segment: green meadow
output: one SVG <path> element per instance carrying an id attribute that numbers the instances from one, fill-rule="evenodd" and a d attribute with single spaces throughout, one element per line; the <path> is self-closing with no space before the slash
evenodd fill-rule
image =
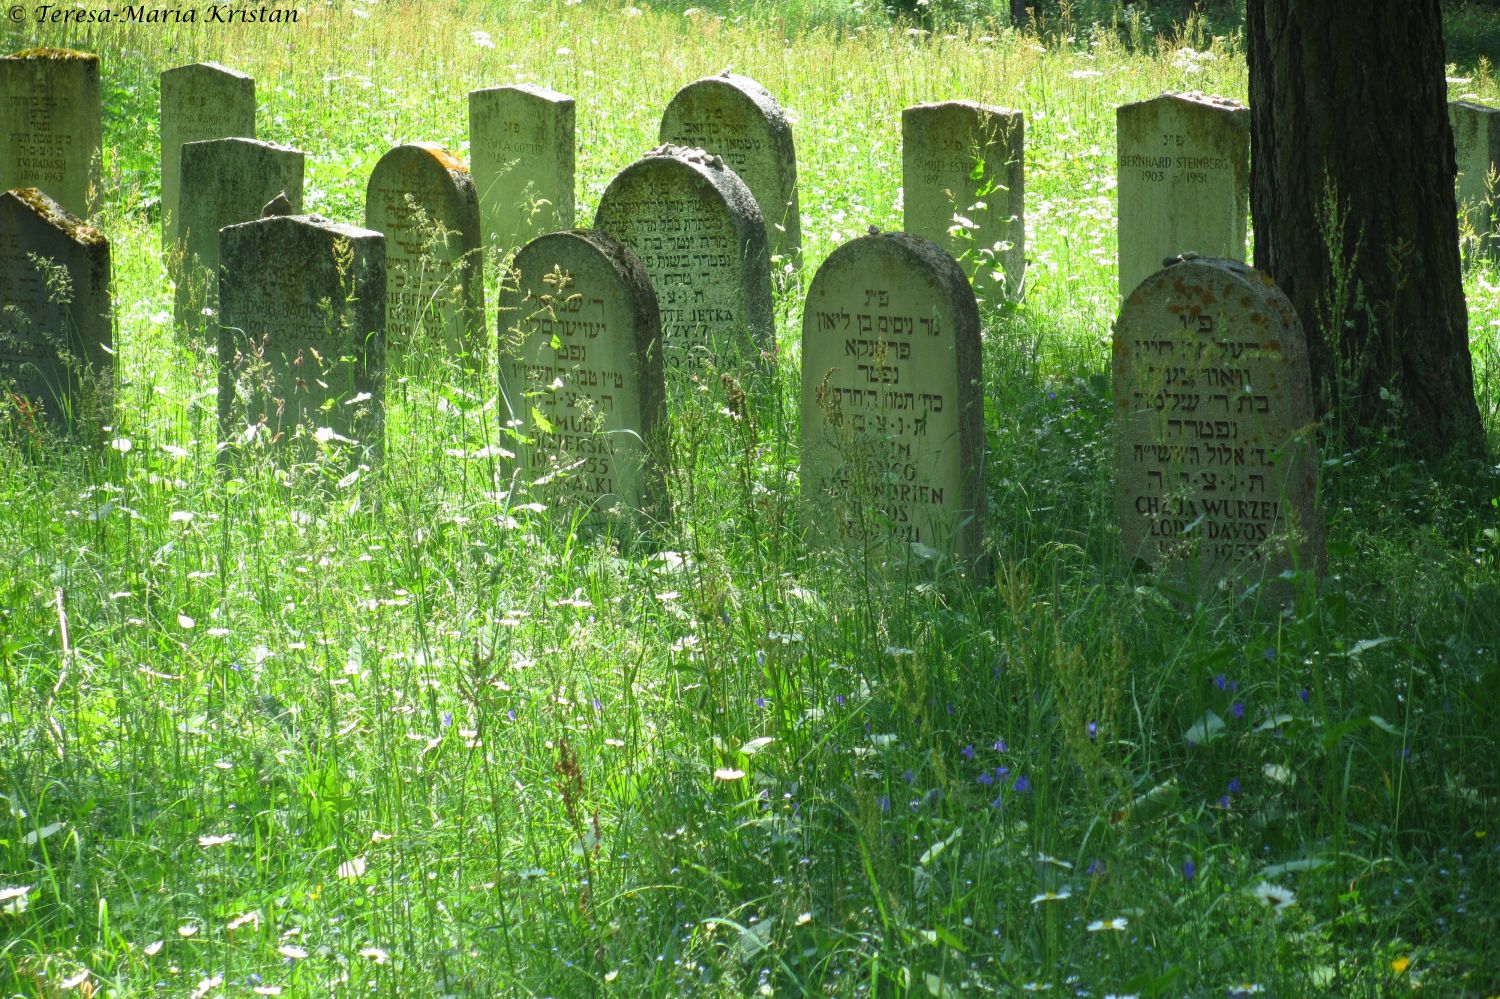
<path id="1" fill-rule="evenodd" d="M 984 18 L 894 25 L 871 3 L 623 4 L 612 0 L 337 0 L 305 4 L 296 24 L 6 24 L 5 48 L 64 45 L 100 54 L 106 111 L 102 228 L 114 248 L 116 393 L 93 448 L 47 439 L 15 417 L 0 428 L 0 991 L 19 996 L 1013 996 L 1500 996 L 1500 574 L 1500 465 L 1407 453 L 1396 441 L 1322 438 L 1320 491 L 1329 535 L 1327 577 L 1293 574 L 1284 608 L 1252 586 L 1197 599 L 1124 563 L 1114 509 L 1109 342 L 1116 311 L 1114 107 L 1172 88 L 1246 98 L 1244 48 L 1235 26 L 1081 3 L 1023 33 Z M 707 379 L 675 404 L 667 475 L 674 514 L 647 542 L 619 530 L 582 531 L 507 465 L 494 378 L 432 352 L 391 373 L 385 462 L 352 475 L 335 452 L 301 465 L 216 461 L 215 356 L 174 326 L 157 211 L 159 73 L 210 59 L 256 78 L 258 136 L 308 153 L 305 209 L 358 225 L 373 164 L 398 142 L 438 141 L 467 158 L 467 92 L 534 81 L 578 99 L 578 220 L 587 224 L 609 179 L 656 143 L 659 114 L 680 85 L 728 67 L 759 80 L 794 114 L 806 266 L 777 278 L 777 377 L 744 397 L 735 379 Z M 900 229 L 901 108 L 962 97 L 1025 111 L 1029 277 L 1025 304 L 989 310 L 983 323 L 988 557 L 982 573 L 923 551 L 809 551 L 797 475 L 802 295 L 819 262 L 868 227 Z M 1500 450 L 1500 268 L 1472 260 L 1464 273 L 1478 398 L 1493 455 Z M 1494 12 L 1450 12 L 1450 94 L 1496 100 Z"/>

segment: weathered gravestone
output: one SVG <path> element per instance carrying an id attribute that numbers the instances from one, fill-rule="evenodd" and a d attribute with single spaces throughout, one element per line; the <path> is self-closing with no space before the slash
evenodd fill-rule
<path id="1" fill-rule="evenodd" d="M 217 323 L 203 315 L 203 310 L 216 307 L 220 256 L 219 231 L 227 226 L 259 219 L 264 205 L 281 192 L 287 195 L 293 214 L 301 210 L 303 188 L 304 154 L 299 150 L 246 138 L 222 138 L 184 143 L 180 148 L 181 208 L 173 270 L 177 322 L 187 324 L 190 331 L 217 330 Z"/>
<path id="2" fill-rule="evenodd" d="M 106 388 L 112 363 L 111 259 L 108 240 L 36 188 L 25 188 L 0 193 L 0 391 L 20 396 L 19 408 L 25 413 L 39 409 L 47 422 L 58 428 L 73 426 L 83 394 L 89 386 Z"/>
<path id="3" fill-rule="evenodd" d="M 659 517 L 664 512 L 665 490 L 659 462 L 666 426 L 660 327 L 656 297 L 643 266 L 626 245 L 597 231 L 582 230 L 544 235 L 527 244 L 514 259 L 513 272 L 501 294 L 499 312 L 501 418 L 517 428 L 529 442 L 515 443 L 521 468 L 532 482 L 552 482 L 548 493 L 556 504 L 581 506 L 595 515 L 615 507 Z"/>
<path id="4" fill-rule="evenodd" d="M 1119 280 L 1121 296 L 1128 296 L 1140 282 L 1158 270 L 1162 260 L 1186 253 L 1241 260 L 1245 257 L 1249 187 L 1249 109 L 1231 100 L 1194 93 L 1170 94 L 1117 108 L 1117 179 Z"/>
<path id="5" fill-rule="evenodd" d="M 164 244 L 169 249 L 178 244 L 181 148 L 184 143 L 213 139 L 235 137 L 252 139 L 256 136 L 254 78 L 214 63 L 200 63 L 175 68 L 162 73 L 160 79 L 161 198 Z M 232 220 L 236 222 L 249 220 L 254 215 Z"/>
<path id="6" fill-rule="evenodd" d="M 367 185 L 365 226 L 387 236 L 387 341 L 394 356 L 411 354 L 415 346 L 441 347 L 450 354 L 481 363 L 484 338 L 479 208 L 474 184 L 466 166 L 447 150 L 433 143 L 415 143 L 394 147 L 379 160 Z"/>
<path id="7" fill-rule="evenodd" d="M 979 318 L 974 293 L 957 262 L 932 241 L 907 233 L 883 233 L 858 238 L 834 250 L 814 276 L 806 302 L 802 335 L 801 480 L 811 535 L 824 541 L 868 544 L 886 538 L 967 559 L 979 555 L 984 521 L 982 391 Z"/>
<path id="8" fill-rule="evenodd" d="M 1449 112 L 1454 135 L 1458 171 L 1457 194 L 1459 206 L 1479 240 L 1480 252 L 1500 259 L 1500 108 L 1461 100 L 1449 103 Z"/>
<path id="9" fill-rule="evenodd" d="M 981 298 L 1002 300 L 1020 298 L 1025 270 L 1024 161 L 1024 116 L 1020 112 L 963 101 L 919 104 L 902 112 L 904 230 L 931 239 L 959 260 Z"/>
<path id="10" fill-rule="evenodd" d="M 771 93 L 751 78 L 727 72 L 697 80 L 678 91 L 664 111 L 660 128 L 661 142 L 700 149 L 720 156 L 753 193 L 766 226 L 771 255 L 798 266 L 801 260 L 801 233 L 795 147 L 789 118 Z"/>
<path id="11" fill-rule="evenodd" d="M 1308 353 L 1301 326 L 1287 298 L 1266 275 L 1236 261 L 1202 258 L 1176 263 L 1140 282 L 1122 307 L 1113 341 L 1113 377 L 1117 443 L 1117 506 L 1126 558 L 1160 568 L 1207 591 L 1226 578 L 1273 580 L 1288 568 L 1317 569 L 1323 562 L 1321 520 L 1315 502 L 1317 472 Z"/>
<path id="12" fill-rule="evenodd" d="M 544 233 L 573 228 L 575 211 L 574 182 L 575 160 L 575 103 L 572 98 L 540 86 L 525 84 L 474 90 L 469 95 L 470 154 L 473 178 L 478 193 L 484 244 L 505 253 Z"/>
<path id="13" fill-rule="evenodd" d="M 273 216 L 224 228 L 220 235 L 220 311 L 218 405 L 221 437 L 241 444 L 281 445 L 296 441 L 295 453 L 310 457 L 318 442 L 339 444 L 377 460 L 383 446 L 386 243 L 380 233 L 332 222 L 315 215 Z"/>
<path id="14" fill-rule="evenodd" d="M 664 360 L 670 382 L 681 383 L 710 365 L 720 370 L 750 369 L 773 343 L 770 273 L 765 227 L 752 193 L 719 157 L 694 149 L 663 145 L 617 175 L 601 197 L 595 227 L 627 244 L 640 258 L 657 294 L 661 318 Z"/>
<path id="15" fill-rule="evenodd" d="M 100 185 L 102 135 L 99 61 L 96 54 L 41 47 L 0 58 L 0 190 L 36 187 L 74 214 L 85 219 L 92 213 Z"/>

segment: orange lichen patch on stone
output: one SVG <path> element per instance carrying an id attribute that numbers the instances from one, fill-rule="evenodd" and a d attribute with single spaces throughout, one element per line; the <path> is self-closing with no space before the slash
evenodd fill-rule
<path id="1" fill-rule="evenodd" d="M 422 148 L 447 170 L 468 175 L 470 171 L 467 165 L 454 154 L 445 148 L 434 144 L 423 144 Z"/>
<path id="2" fill-rule="evenodd" d="M 98 54 L 63 48 L 47 47 L 39 47 L 13 53 L 2 58 L 17 59 L 80 60 L 85 61 L 98 61 Z"/>
<path id="3" fill-rule="evenodd" d="M 27 188 L 13 189 L 9 192 L 50 225 L 67 233 L 73 240 L 81 245 L 99 245 L 107 243 L 106 237 L 99 231 L 69 212 L 38 188 Z"/>

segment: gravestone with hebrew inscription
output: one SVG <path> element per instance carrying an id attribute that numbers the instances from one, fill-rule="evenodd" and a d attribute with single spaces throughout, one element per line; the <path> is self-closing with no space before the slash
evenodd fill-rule
<path id="1" fill-rule="evenodd" d="M 367 186 L 365 226 L 386 236 L 388 345 L 394 359 L 441 349 L 472 364 L 483 364 L 483 299 L 479 207 L 474 183 L 466 165 L 440 145 L 415 142 L 393 148 L 377 162 Z"/>
<path id="2" fill-rule="evenodd" d="M 802 333 L 801 482 L 810 535 L 824 542 L 869 545 L 891 540 L 966 559 L 979 555 L 984 523 L 982 382 L 979 319 L 975 296 L 959 264 L 934 242 L 905 232 L 862 236 L 834 250 L 814 276 L 806 301 Z"/>
<path id="3" fill-rule="evenodd" d="M 171 248 L 179 243 L 179 207 L 181 148 L 184 143 L 223 138 L 256 138 L 254 78 L 215 63 L 198 63 L 175 68 L 162 73 L 160 78 L 161 206 L 165 247 Z M 247 221 L 255 215 L 232 220 Z"/>
<path id="4" fill-rule="evenodd" d="M 12 395 L 15 408 L 25 416 L 39 413 L 42 420 L 57 428 L 76 427 L 86 392 L 99 389 L 101 400 L 107 398 L 112 362 L 111 246 L 103 235 L 34 187 L 0 193 L 0 393 Z"/>
<path id="5" fill-rule="evenodd" d="M 660 326 L 655 294 L 641 262 L 626 245 L 598 231 L 580 230 L 543 235 L 527 244 L 514 258 L 512 276 L 501 292 L 499 312 L 501 419 L 520 430 L 523 440 L 513 445 L 527 480 L 546 485 L 550 505 L 583 507 L 587 522 L 599 523 L 607 510 L 661 516 L 666 492 L 661 471 L 666 429 Z"/>
<path id="6" fill-rule="evenodd" d="M 184 143 L 180 149 L 181 209 L 173 270 L 177 322 L 187 325 L 190 332 L 208 329 L 216 334 L 217 323 L 203 313 L 216 307 L 220 260 L 219 233 L 224 227 L 258 219 L 267 203 L 284 192 L 293 215 L 302 209 L 304 154 L 299 150 L 246 138 L 222 138 Z"/>
<path id="7" fill-rule="evenodd" d="M 0 190 L 36 187 L 74 214 L 85 219 L 93 213 L 101 182 L 102 128 L 99 56 L 65 49 L 37 48 L 0 58 Z"/>
<path id="8" fill-rule="evenodd" d="M 752 370 L 773 344 L 770 272 L 766 230 L 752 193 L 720 157 L 698 150 L 666 145 L 655 150 L 617 175 L 601 197 L 595 227 L 625 243 L 638 255 L 650 278 L 660 306 L 664 359 L 670 384 L 679 384 L 707 370 Z"/>
<path id="9" fill-rule="evenodd" d="M 1119 284 L 1121 296 L 1128 296 L 1137 284 L 1160 269 L 1164 260 L 1186 254 L 1244 261 L 1246 248 L 1249 189 L 1249 109 L 1231 100 L 1194 93 L 1170 94 L 1117 108 L 1117 193 Z"/>
<path id="10" fill-rule="evenodd" d="M 933 240 L 960 261 L 982 301 L 1018 300 L 1022 292 L 1025 266 L 1024 159 L 1024 114 L 962 100 L 912 106 L 902 112 L 904 230 Z"/>
<path id="11" fill-rule="evenodd" d="M 660 128 L 661 142 L 700 149 L 720 156 L 753 193 L 765 223 L 771 254 L 786 263 L 801 265 L 801 233 L 795 146 L 789 117 L 769 91 L 751 78 L 726 71 L 691 83 L 677 92 L 664 111 Z"/>
<path id="12" fill-rule="evenodd" d="M 470 159 L 479 200 L 484 244 L 503 253 L 516 249 L 540 234 L 573 228 L 575 211 L 574 181 L 575 163 L 575 100 L 540 85 L 521 84 L 472 91 L 469 95 Z"/>
<path id="13" fill-rule="evenodd" d="M 364 461 L 378 460 L 384 444 L 385 239 L 381 234 L 310 215 L 281 215 L 225 227 L 220 234 L 220 330 L 218 344 L 218 408 L 221 438 L 241 447 L 270 447 L 281 455 L 310 457 L 322 449 L 337 449 Z"/>
<path id="14" fill-rule="evenodd" d="M 1466 100 L 1449 102 L 1449 111 L 1454 137 L 1458 171 L 1457 196 L 1460 208 L 1478 240 L 1481 253 L 1500 259 L 1500 108 Z"/>
<path id="15" fill-rule="evenodd" d="M 1113 341 L 1113 377 L 1117 443 L 1117 505 L 1126 559 L 1159 568 L 1206 591 L 1221 581 L 1272 581 L 1286 568 L 1319 569 L 1324 562 L 1321 520 L 1316 504 L 1317 474 L 1309 358 L 1301 325 L 1287 297 L 1262 273 L 1235 261 L 1201 258 L 1174 264 L 1142 281 L 1122 306 Z"/>

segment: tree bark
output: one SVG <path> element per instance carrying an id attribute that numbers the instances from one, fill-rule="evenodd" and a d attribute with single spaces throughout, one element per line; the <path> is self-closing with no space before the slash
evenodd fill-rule
<path id="1" fill-rule="evenodd" d="M 1484 435 L 1475 399 L 1458 241 L 1455 152 L 1447 110 L 1440 0 L 1366 0 L 1357 12 L 1328 0 L 1249 0 L 1247 10 L 1252 166 L 1251 210 L 1255 234 L 1254 265 L 1272 276 L 1294 305 L 1308 336 L 1319 406 L 1348 440 L 1360 441 L 1380 427 L 1424 453 L 1478 449 Z"/>

